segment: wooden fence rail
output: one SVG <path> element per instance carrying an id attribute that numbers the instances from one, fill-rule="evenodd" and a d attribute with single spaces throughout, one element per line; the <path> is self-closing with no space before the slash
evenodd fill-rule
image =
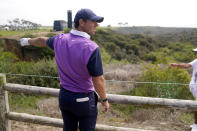
<path id="1" fill-rule="evenodd" d="M 24 113 L 9 112 L 7 115 L 7 116 L 10 120 L 14 120 L 19 121 L 32 123 L 36 124 L 45 125 L 56 127 L 61 127 L 61 128 L 63 127 L 63 123 L 62 119 L 53 118 L 40 116 L 32 115 Z M 119 127 L 109 126 L 98 124 L 96 126 L 96 131 L 146 131 L 141 129 L 139 130 L 140 129 L 127 128 Z"/>
<path id="2" fill-rule="evenodd" d="M 9 107 L 7 91 L 13 92 L 17 92 L 31 94 L 35 94 L 48 95 L 57 97 L 59 94 L 59 89 L 55 89 L 51 88 L 34 86 L 25 85 L 17 84 L 6 83 L 6 79 L 4 74 L 0 74 L 0 131 L 9 131 L 11 130 L 10 125 L 10 121 L 8 120 L 14 120 L 33 123 L 58 127 L 62 127 L 64 122 L 60 119 L 50 118 L 49 117 L 37 116 L 28 114 L 13 112 L 9 112 Z M 138 96 L 127 96 L 123 95 L 107 94 L 110 103 L 121 104 L 142 105 L 146 105 L 161 106 L 171 108 L 176 108 L 188 110 L 197 110 L 197 102 L 192 100 L 169 99 L 163 98 L 142 97 Z M 135 129 L 129 128 L 117 127 L 102 125 L 97 124 L 96 127 L 96 131 L 117 131 L 115 130 L 122 131 L 144 131 L 142 130 Z"/>
<path id="3" fill-rule="evenodd" d="M 151 105 L 167 107 L 172 108 L 177 108 L 189 110 L 197 110 L 197 102 L 193 100 L 189 100 L 173 99 L 159 98 L 147 97 L 133 96 L 119 95 L 111 94 L 107 94 L 107 96 L 109 100 L 110 103 L 118 104 L 122 104 L 141 105 Z M 8 91 L 13 92 L 20 92 L 28 94 L 38 94 L 45 95 L 56 96 L 56 98 L 59 94 L 59 89 L 49 88 L 45 87 L 31 86 L 27 85 L 15 84 L 7 83 L 3 88 Z"/>

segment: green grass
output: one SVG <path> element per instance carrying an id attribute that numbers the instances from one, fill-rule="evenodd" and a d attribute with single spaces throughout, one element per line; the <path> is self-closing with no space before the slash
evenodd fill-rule
<path id="1" fill-rule="evenodd" d="M 193 123 L 194 119 L 194 114 L 192 113 L 183 113 L 179 118 L 179 120 L 185 123 Z"/>
<path id="2" fill-rule="evenodd" d="M 24 112 L 29 112 L 31 110 L 35 110 L 37 108 L 36 103 L 41 100 L 46 98 L 48 96 L 34 95 L 29 95 L 21 93 L 12 93 L 10 91 L 8 96 L 10 109 L 11 111 Z"/>
<path id="3" fill-rule="evenodd" d="M 111 108 L 114 110 L 118 111 L 118 112 L 121 117 L 125 117 L 132 113 L 134 111 L 138 109 L 139 108 L 131 105 L 117 104 L 111 104 Z"/>

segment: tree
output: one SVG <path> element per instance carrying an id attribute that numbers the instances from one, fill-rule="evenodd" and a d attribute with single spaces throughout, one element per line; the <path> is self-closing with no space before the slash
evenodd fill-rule
<path id="1" fill-rule="evenodd" d="M 41 25 L 27 20 L 21 19 L 21 20 L 18 18 L 13 19 L 15 20 L 8 20 L 9 26 L 11 30 L 16 30 L 23 29 L 21 30 L 32 29 L 38 29 L 39 25 L 40 27 Z"/>
<path id="2" fill-rule="evenodd" d="M 124 26 L 128 26 L 128 22 L 126 22 L 125 21 Z"/>
<path id="3" fill-rule="evenodd" d="M 118 25 L 121 26 L 124 24 L 121 22 L 119 22 Z"/>
<path id="4" fill-rule="evenodd" d="M 20 22 L 19 18 L 15 18 L 13 21 L 13 22 L 15 26 L 15 30 L 18 30 L 20 27 Z"/>

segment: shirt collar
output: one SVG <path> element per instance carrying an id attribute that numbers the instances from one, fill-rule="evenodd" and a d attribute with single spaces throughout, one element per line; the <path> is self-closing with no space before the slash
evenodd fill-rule
<path id="1" fill-rule="evenodd" d="M 72 29 L 70 32 L 71 33 L 74 35 L 76 35 L 84 37 L 88 39 L 90 39 L 90 35 L 85 32 L 80 31 Z"/>

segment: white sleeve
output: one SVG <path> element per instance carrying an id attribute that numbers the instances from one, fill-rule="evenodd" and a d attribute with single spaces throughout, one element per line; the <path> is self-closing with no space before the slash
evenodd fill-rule
<path id="1" fill-rule="evenodd" d="M 187 64 L 193 65 L 191 66 L 193 67 L 197 65 L 197 64 L 197 59 L 196 59 L 191 62 Z"/>

